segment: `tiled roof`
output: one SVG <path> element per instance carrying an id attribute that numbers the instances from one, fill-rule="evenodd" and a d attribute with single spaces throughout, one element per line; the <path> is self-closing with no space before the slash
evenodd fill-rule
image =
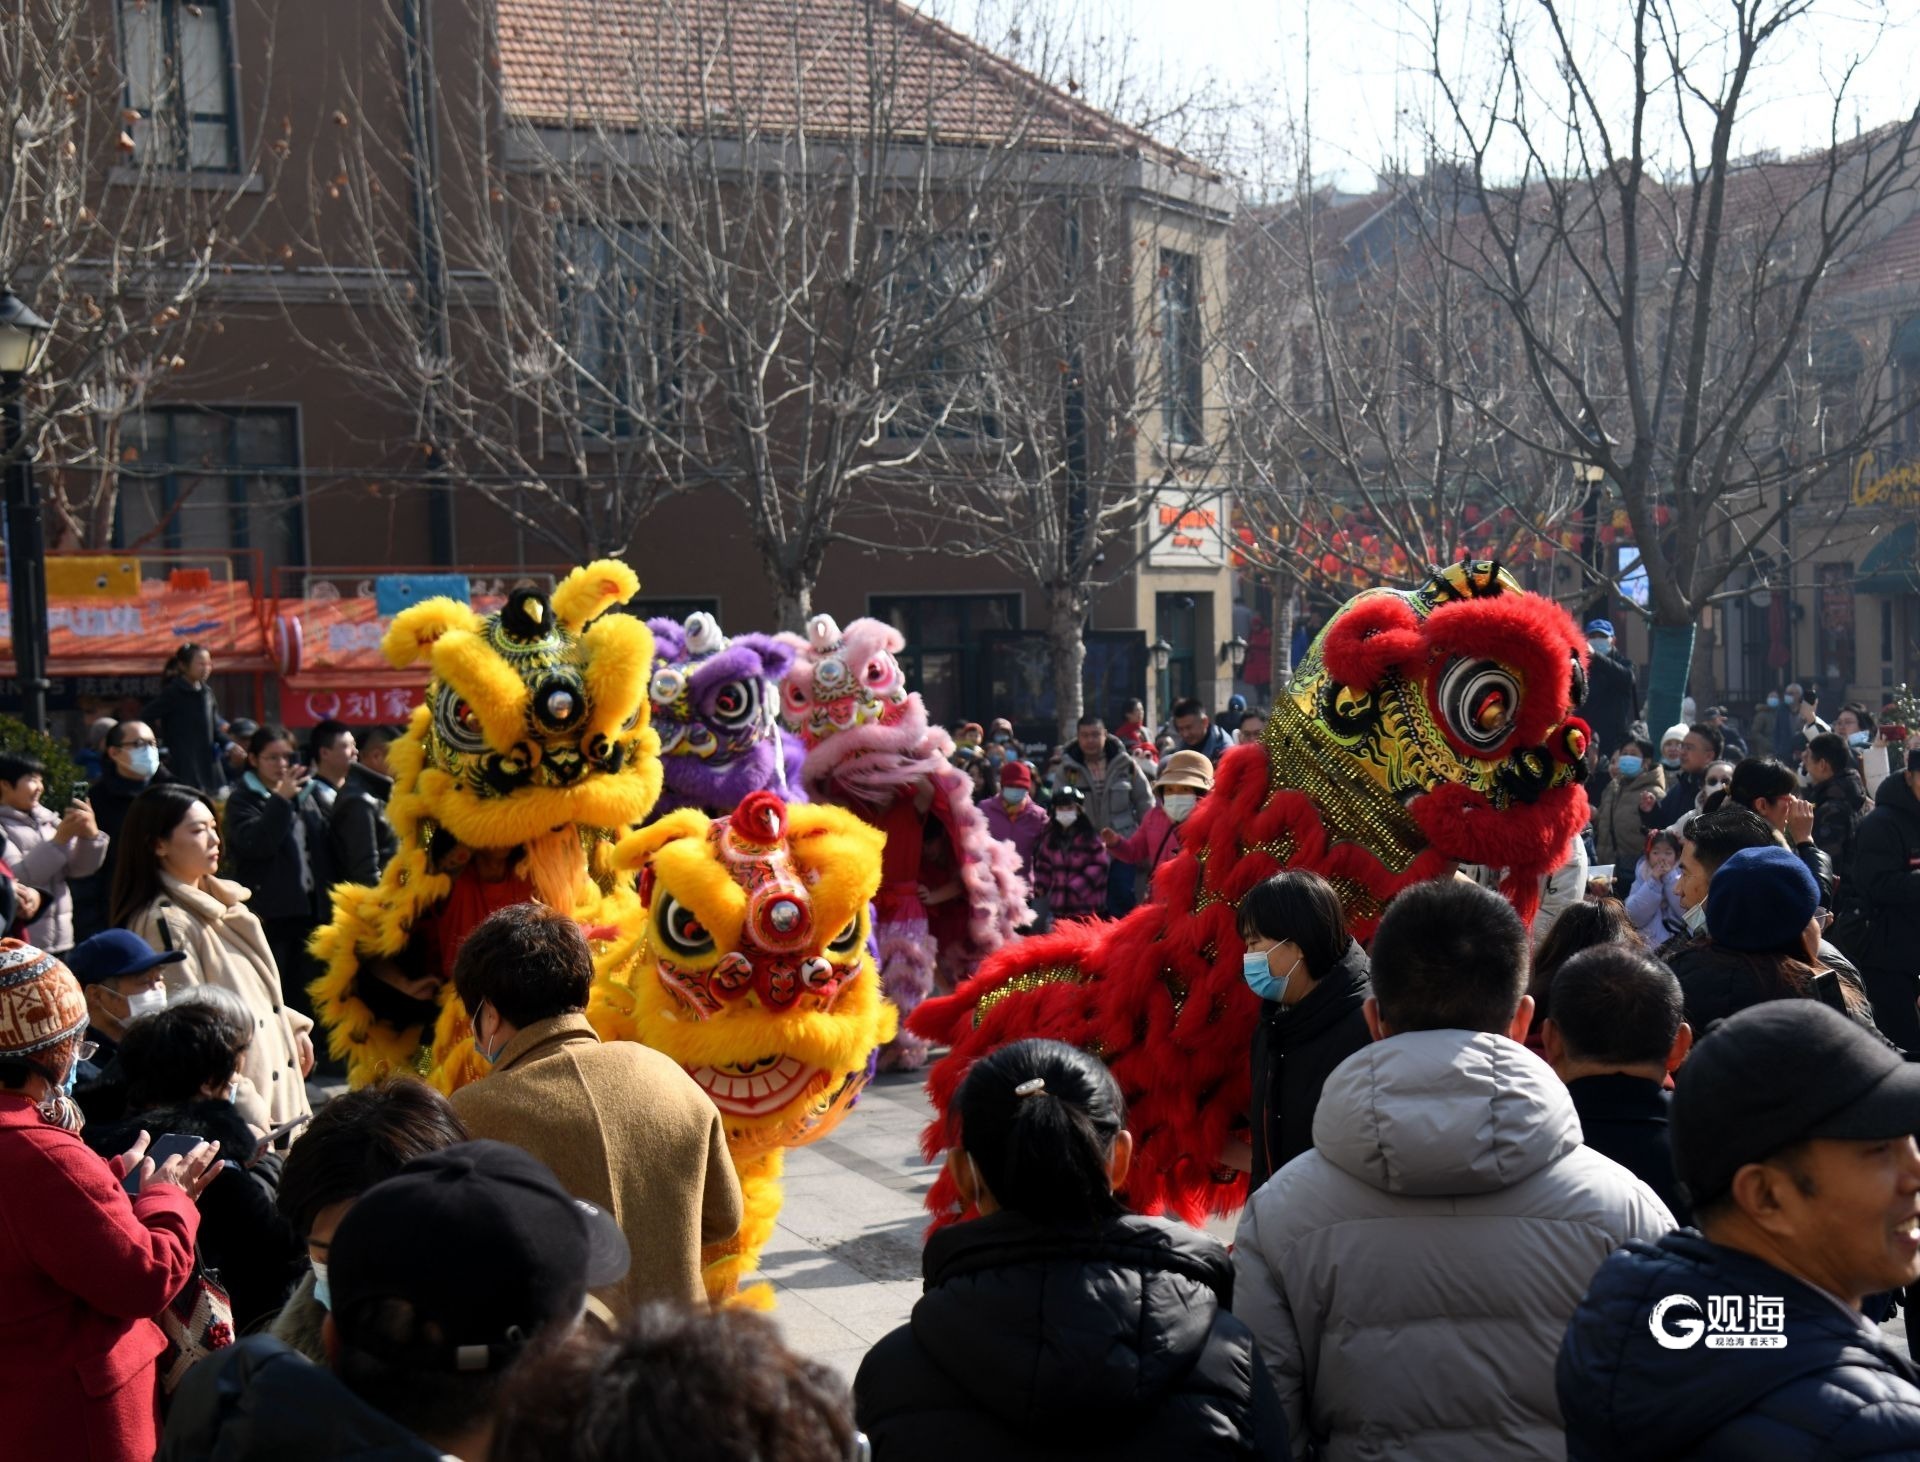
<path id="1" fill-rule="evenodd" d="M 896 0 L 497 0 L 500 69 L 508 110 L 519 119 L 540 125 L 620 128 L 658 120 L 679 127 L 751 127 L 778 136 L 801 124 L 815 137 L 858 136 L 867 130 L 871 48 L 881 67 L 897 70 L 891 129 L 896 136 L 964 143 L 998 142 L 1021 128 L 1035 146 L 1137 153 L 1191 171 L 1200 170 L 1185 157 Z"/>

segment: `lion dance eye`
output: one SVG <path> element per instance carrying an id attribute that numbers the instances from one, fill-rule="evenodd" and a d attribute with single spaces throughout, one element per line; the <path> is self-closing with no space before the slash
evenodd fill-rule
<path id="1" fill-rule="evenodd" d="M 724 684 L 714 696 L 712 718 L 721 725 L 730 728 L 746 725 L 756 718 L 760 701 L 758 686 L 739 680 Z"/>
<path id="2" fill-rule="evenodd" d="M 1493 750 L 1509 735 L 1518 713 L 1522 688 L 1514 675 L 1494 661 L 1456 661 L 1444 674 L 1439 688 L 1438 705 L 1453 733 L 1467 746 L 1480 753 Z"/>
<path id="3" fill-rule="evenodd" d="M 856 916 L 828 943 L 828 952 L 838 955 L 846 955 L 859 948 L 861 941 L 860 919 Z"/>
<path id="4" fill-rule="evenodd" d="M 474 753 L 484 750 L 486 746 L 484 732 L 479 716 L 470 703 L 448 688 L 443 690 L 435 705 L 434 722 L 436 732 L 449 748 L 457 752 Z"/>
<path id="5" fill-rule="evenodd" d="M 695 912 L 669 894 L 664 902 L 657 922 L 663 941 L 677 954 L 684 956 L 697 956 L 712 953 L 716 946 L 714 938 Z"/>

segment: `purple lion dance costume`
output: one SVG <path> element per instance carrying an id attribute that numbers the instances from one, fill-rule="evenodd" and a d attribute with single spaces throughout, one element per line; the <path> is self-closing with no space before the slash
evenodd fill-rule
<path id="1" fill-rule="evenodd" d="M 649 821 L 689 806 L 716 818 L 728 815 L 752 792 L 768 791 L 788 802 L 806 802 L 799 775 L 805 751 L 798 739 L 778 726 L 779 684 L 794 662 L 794 648 L 771 636 L 754 633 L 727 638 L 714 617 L 700 611 L 680 623 L 660 617 L 647 621 L 656 645 L 649 690 L 653 724 L 660 737 L 664 788 Z"/>
<path id="2" fill-rule="evenodd" d="M 902 1034 L 880 1054 L 882 1066 L 909 1070 L 925 1064 L 927 1044 L 904 1031 L 904 1018 L 939 982 L 949 990 L 1031 918 L 1015 851 L 992 836 L 972 799 L 970 777 L 949 763 L 954 746 L 946 731 L 929 725 L 923 701 L 907 689 L 895 656 L 905 642 L 890 625 L 865 617 L 842 629 L 825 614 L 809 621 L 807 638 L 780 636 L 796 653 L 784 685 L 781 714 L 807 748 L 800 779 L 812 800 L 844 806 L 887 834 L 875 929 L 883 991 L 902 1012 Z"/>

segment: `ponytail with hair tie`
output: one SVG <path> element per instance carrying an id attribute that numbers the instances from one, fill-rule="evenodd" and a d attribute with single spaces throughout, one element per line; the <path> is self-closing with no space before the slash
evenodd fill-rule
<path id="1" fill-rule="evenodd" d="M 956 1097 L 962 1145 L 979 1178 L 999 1206 L 1045 1224 L 1093 1224 L 1121 1214 L 1126 1208 L 1113 1191 L 1108 1172 L 1114 1144 L 1125 1124 L 1124 1098 L 1110 1071 L 1098 1059 L 1077 1048 L 1057 1041 L 1025 1040 L 999 1049 L 974 1064 Z M 1044 1094 L 1050 1101 L 1027 1100 Z"/>

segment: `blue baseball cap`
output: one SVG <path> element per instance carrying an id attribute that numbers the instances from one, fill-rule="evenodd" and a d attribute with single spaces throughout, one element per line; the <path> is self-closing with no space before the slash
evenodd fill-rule
<path id="1" fill-rule="evenodd" d="M 1585 627 L 1585 633 L 1590 637 L 1598 635 L 1604 635 L 1610 638 L 1614 636 L 1614 627 L 1610 621 L 1603 619 L 1595 619 L 1588 622 Z"/>
<path id="2" fill-rule="evenodd" d="M 184 950 L 155 951 L 147 942 L 128 930 L 111 929 L 91 937 L 75 946 L 64 959 L 67 967 L 83 986 L 145 972 L 161 965 L 185 961 L 186 954 Z"/>

